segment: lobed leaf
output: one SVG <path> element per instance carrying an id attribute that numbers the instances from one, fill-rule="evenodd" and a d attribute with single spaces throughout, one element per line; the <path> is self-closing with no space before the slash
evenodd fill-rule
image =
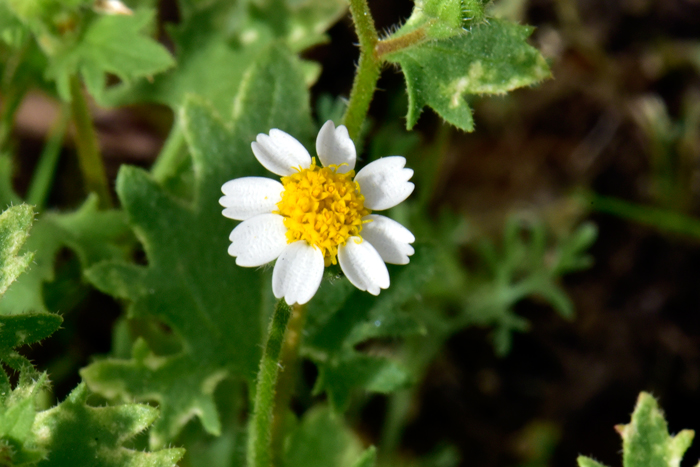
<path id="1" fill-rule="evenodd" d="M 85 32 L 75 43 L 61 49 L 51 60 L 46 72 L 46 77 L 56 81 L 59 95 L 66 101 L 70 100 L 70 78 L 77 73 L 81 74 L 90 93 L 97 98 L 101 98 L 106 86 L 106 74 L 112 74 L 127 82 L 139 78 L 152 76 L 174 66 L 175 62 L 166 49 L 152 38 L 142 32 L 154 19 L 155 12 L 151 10 L 138 10 L 132 15 L 105 15 L 99 17 L 87 25 Z"/>
<path id="2" fill-rule="evenodd" d="M 9 288 L 0 305 L 0 314 L 18 314 L 29 310 L 46 312 L 43 289 L 44 283 L 53 281 L 55 277 L 54 266 L 56 256 L 61 248 L 68 248 L 75 252 L 84 270 L 99 261 L 124 259 L 127 251 L 118 245 L 126 240 L 130 243 L 130 231 L 124 213 L 118 210 L 100 211 L 98 207 L 98 198 L 92 194 L 77 211 L 68 213 L 50 212 L 41 215 L 23 249 L 34 252 L 34 261 L 31 269 Z"/>
<path id="3" fill-rule="evenodd" d="M 20 346 L 37 342 L 53 333 L 60 325 L 62 321 L 60 316 L 48 313 L 32 313 L 23 315 L 9 316 L 0 314 L 0 362 L 17 371 L 23 370 L 31 374 L 35 373 L 33 367 L 27 359 L 19 354 L 15 349 Z M 0 294 L 4 294 L 11 283 L 27 268 L 33 257 L 30 252 L 18 257 L 18 253 L 26 241 L 34 216 L 33 210 L 30 206 L 22 204 L 8 209 L 0 215 Z M 0 368 L 0 393 L 6 393 L 10 391 L 9 379 L 4 370 Z"/>
<path id="4" fill-rule="evenodd" d="M 308 95 L 298 63 L 284 47 L 276 46 L 266 49 L 247 70 L 237 98 L 237 117 L 232 128 L 225 125 L 209 107 L 194 99 L 188 100 L 181 115 L 194 166 L 195 187 L 193 200 L 176 199 L 141 169 L 123 167 L 118 176 L 117 191 L 131 224 L 144 247 L 148 260 L 148 267 L 116 262 L 101 263 L 86 272 L 90 281 L 101 290 L 129 301 L 129 317 L 157 318 L 170 327 L 183 344 L 183 350 L 175 355 L 156 356 L 143 339 L 135 343 L 132 360 L 104 360 L 86 367 L 81 374 L 92 389 L 108 397 L 119 396 L 160 402 L 162 414 L 151 431 L 151 446 L 161 446 L 173 439 L 187 422 L 196 415 L 209 433 L 220 434 L 221 426 L 213 396 L 217 384 L 227 376 L 253 381 L 257 371 L 264 318 L 262 276 L 259 271 L 238 267 L 226 253 L 232 223 L 222 216 L 217 202 L 222 184 L 230 179 L 265 173 L 249 149 L 256 134 L 279 128 L 305 139 L 311 130 Z"/>
<path id="5" fill-rule="evenodd" d="M 527 44 L 526 39 L 532 32 L 532 28 L 490 18 L 452 37 L 438 40 L 426 40 L 384 56 L 387 61 L 400 65 L 405 77 L 409 101 L 407 124 L 409 129 L 415 125 L 423 108 L 429 106 L 448 122 L 464 131 L 473 131 L 474 125 L 471 110 L 465 99 L 466 94 L 502 94 L 517 88 L 534 84 L 550 77 L 549 67 L 539 51 Z"/>

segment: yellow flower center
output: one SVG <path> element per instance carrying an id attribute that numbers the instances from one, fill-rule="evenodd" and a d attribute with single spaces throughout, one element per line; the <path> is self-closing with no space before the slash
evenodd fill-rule
<path id="1" fill-rule="evenodd" d="M 314 158 L 311 166 L 307 169 L 301 169 L 297 173 L 281 178 L 284 190 L 276 212 L 284 217 L 284 223 L 287 228 L 286 236 L 288 243 L 303 240 L 320 249 L 324 256 L 325 265 L 336 264 L 337 258 L 338 246 L 342 245 L 352 236 L 359 236 L 362 229 L 362 218 L 372 212 L 364 207 L 364 197 L 360 192 L 359 185 L 352 181 L 356 172 L 337 173 L 338 166 L 318 167 Z"/>

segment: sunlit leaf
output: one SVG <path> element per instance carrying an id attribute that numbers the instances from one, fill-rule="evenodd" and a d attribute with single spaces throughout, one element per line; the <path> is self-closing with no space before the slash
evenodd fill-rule
<path id="1" fill-rule="evenodd" d="M 174 467 L 185 452 L 180 448 L 163 449 L 155 452 L 145 452 L 124 448 L 124 443 L 149 427 L 158 416 L 158 410 L 147 405 L 130 404 L 108 407 L 91 407 L 85 404 L 89 393 L 85 385 L 81 384 L 59 405 L 49 410 L 37 414 L 32 430 L 35 443 L 49 454 L 47 458 L 36 465 L 43 467 L 61 467 L 90 466 L 119 467 L 129 466 L 138 467 Z"/>

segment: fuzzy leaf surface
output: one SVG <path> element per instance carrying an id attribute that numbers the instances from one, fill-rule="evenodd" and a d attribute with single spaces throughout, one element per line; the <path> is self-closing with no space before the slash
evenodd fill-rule
<path id="1" fill-rule="evenodd" d="M 472 25 L 480 22 L 484 19 L 485 11 L 485 3 L 480 0 L 416 0 L 413 12 L 407 21 L 392 37 L 398 37 L 420 29 L 428 39 L 444 39 L 461 34 Z"/>
<path id="2" fill-rule="evenodd" d="M 33 258 L 33 254 L 28 253 L 20 256 L 18 254 L 29 236 L 29 230 L 34 219 L 34 214 L 33 210 L 30 206 L 23 204 L 8 209 L 0 215 L 0 295 L 4 294 L 10 285 L 28 266 Z"/>
<path id="3" fill-rule="evenodd" d="M 31 434 L 31 430 L 34 423 L 36 412 L 34 400 L 37 390 L 44 387 L 47 379 L 46 374 L 42 374 L 37 379 L 22 377 L 16 388 L 11 391 L 0 393 L 0 462 L 4 465 L 15 466 L 34 465 L 45 456 L 45 451 L 34 444 Z"/>
<path id="4" fill-rule="evenodd" d="M 144 452 L 123 448 L 124 443 L 149 427 L 158 416 L 158 410 L 147 405 L 137 404 L 128 404 L 104 407 L 91 407 L 85 404 L 89 393 L 85 384 L 81 384 L 58 406 L 37 414 L 32 430 L 36 445 L 48 452 L 47 458 L 37 464 L 40 467 L 89 467 L 93 466 L 116 467 L 174 467 L 185 451 L 180 448 L 163 449 L 155 452 Z"/>
<path id="5" fill-rule="evenodd" d="M 692 443 L 694 436 L 694 430 L 683 430 L 674 436 L 669 434 L 667 424 L 656 400 L 650 394 L 642 392 L 639 396 L 630 424 L 624 425 L 617 425 L 616 429 L 623 439 L 623 467 L 679 467 L 683 456 Z M 600 463 L 584 456 L 579 456 L 578 461 L 579 467 L 602 467 Z"/>
<path id="6" fill-rule="evenodd" d="M 383 58 L 400 65 L 405 77 L 409 101 L 407 124 L 409 129 L 415 125 L 424 107 L 429 106 L 449 123 L 465 131 L 474 131 L 472 112 L 464 97 L 471 94 L 502 94 L 517 88 L 534 84 L 551 76 L 549 67 L 540 53 L 526 42 L 533 29 L 497 19 L 490 19 L 446 39 L 425 40 L 399 51 L 388 54 Z"/>
<path id="7" fill-rule="evenodd" d="M 306 140 L 311 128 L 308 94 L 297 62 L 285 48 L 276 47 L 266 50 L 247 70 L 236 100 L 237 116 L 232 128 L 223 123 L 212 109 L 196 100 L 188 100 L 181 116 L 193 160 L 195 177 L 194 200 L 176 199 L 140 168 L 123 167 L 117 181 L 117 191 L 132 226 L 145 249 L 148 266 L 117 262 L 103 263 L 90 269 L 87 274 L 93 285 L 110 294 L 130 301 L 129 316 L 135 318 L 156 318 L 167 324 L 182 341 L 183 350 L 175 355 L 159 356 L 152 353 L 144 340 L 136 341 L 132 360 L 107 360 L 95 363 L 83 370 L 82 375 L 92 389 L 108 397 L 121 396 L 160 402 L 162 414 L 151 431 L 151 446 L 161 446 L 173 439 L 189 419 L 197 415 L 208 433 L 220 434 L 221 426 L 212 395 L 220 379 L 230 376 L 252 381 L 257 372 L 264 315 L 261 310 L 263 276 L 259 270 L 238 267 L 226 252 L 233 223 L 222 216 L 218 201 L 222 184 L 231 179 L 265 173 L 251 152 L 250 145 L 256 134 L 278 128 Z"/>
<path id="8" fill-rule="evenodd" d="M 390 267 L 392 285 L 376 297 L 356 289 L 345 280 L 324 283 L 314 299 L 308 304 L 308 317 L 301 352 L 313 360 L 319 368 L 319 375 L 315 388 L 316 392 L 327 392 L 333 408 L 339 411 L 346 410 L 353 392 L 360 389 L 383 393 L 389 393 L 407 385 L 409 381 L 408 373 L 399 364 L 388 358 L 374 356 L 355 350 L 356 346 L 370 339 L 393 339 L 425 332 L 422 324 L 401 310 L 402 305 L 412 298 L 432 274 L 433 261 L 430 246 L 418 245 L 410 263 L 406 266 Z"/>

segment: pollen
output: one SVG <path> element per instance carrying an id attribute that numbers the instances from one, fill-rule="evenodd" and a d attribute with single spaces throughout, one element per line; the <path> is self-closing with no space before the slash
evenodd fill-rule
<path id="1" fill-rule="evenodd" d="M 364 207 L 364 197 L 360 192 L 359 184 L 353 182 L 355 172 L 337 173 L 339 166 L 331 165 L 324 167 L 317 166 L 314 158 L 310 167 L 288 176 L 282 177 L 281 181 L 284 187 L 281 200 L 277 205 L 278 209 L 277 213 L 284 217 L 284 223 L 287 228 L 286 236 L 288 243 L 303 240 L 316 247 L 323 253 L 326 266 L 337 263 L 338 247 L 345 244 L 351 236 L 360 236 L 363 223 L 362 218 L 372 212 Z"/>

